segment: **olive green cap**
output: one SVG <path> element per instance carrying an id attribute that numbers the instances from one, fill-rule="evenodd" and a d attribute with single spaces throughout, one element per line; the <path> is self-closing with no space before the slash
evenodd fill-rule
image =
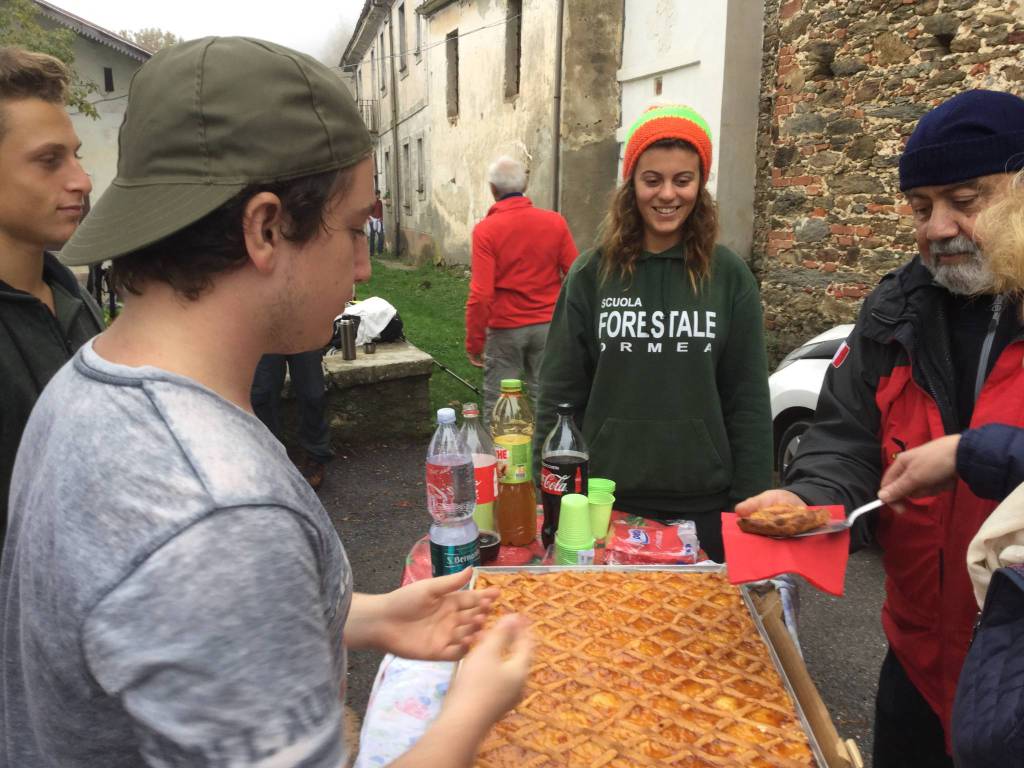
<path id="1" fill-rule="evenodd" d="M 309 56 L 270 42 L 240 37 L 209 37 L 170 46 L 152 57 L 133 77 L 120 133 L 117 176 L 64 247 L 60 259 L 69 266 L 90 264 L 128 254 L 181 230 L 220 207 L 250 184 L 283 181 L 352 166 L 369 154 L 372 142 L 352 97 L 336 73 Z"/>
<path id="2" fill-rule="evenodd" d="M 500 382 L 500 389 L 503 391 L 507 391 L 512 392 L 522 390 L 522 383 L 520 379 L 502 379 Z"/>

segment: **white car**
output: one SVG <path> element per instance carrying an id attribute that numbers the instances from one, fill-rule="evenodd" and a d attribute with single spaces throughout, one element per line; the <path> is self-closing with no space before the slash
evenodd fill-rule
<path id="1" fill-rule="evenodd" d="M 769 377 L 776 467 L 782 478 L 797 450 L 801 436 L 811 424 L 825 374 L 832 359 L 853 328 L 853 324 L 843 324 L 835 327 L 814 337 L 788 354 Z"/>

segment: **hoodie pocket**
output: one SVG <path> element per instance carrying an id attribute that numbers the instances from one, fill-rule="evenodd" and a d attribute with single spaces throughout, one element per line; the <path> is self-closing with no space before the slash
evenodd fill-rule
<path id="1" fill-rule="evenodd" d="M 646 496 L 663 494 L 675 496 L 701 496 L 719 493 L 729 488 L 731 474 L 702 419 L 662 420 L 631 420 L 610 418 L 605 420 L 591 447 L 592 474 L 607 476 L 617 482 L 617 493 L 628 491 Z"/>

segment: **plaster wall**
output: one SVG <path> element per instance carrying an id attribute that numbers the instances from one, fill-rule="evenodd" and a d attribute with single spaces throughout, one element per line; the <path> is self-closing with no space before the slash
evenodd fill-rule
<path id="1" fill-rule="evenodd" d="M 519 95 L 505 97 L 506 0 L 482 0 L 450 4 L 429 18 L 427 38 L 431 46 L 426 52 L 431 100 L 428 107 L 431 135 L 429 204 L 439 261 L 469 264 L 472 226 L 485 216 L 493 201 L 486 179 L 487 166 L 499 155 L 508 154 L 525 161 L 530 173 L 527 193 L 537 206 L 553 207 L 553 148 L 555 32 L 557 4 L 551 0 L 523 0 Z M 459 113 L 449 118 L 446 98 L 448 80 L 446 36 L 457 29 L 459 33 Z"/>
<path id="2" fill-rule="evenodd" d="M 648 107 L 660 103 L 682 103 L 692 106 L 704 117 L 711 129 L 714 152 L 708 188 L 718 201 L 721 226 L 720 241 L 747 259 L 750 254 L 753 231 L 754 161 L 755 154 L 763 9 L 748 0 L 722 0 L 710 3 L 697 0 L 626 0 L 622 63 L 618 76 L 622 89 L 622 123 L 618 132 L 620 169 L 626 130 Z"/>
<path id="3" fill-rule="evenodd" d="M 75 59 L 74 68 L 80 77 L 96 84 L 100 89 L 89 96 L 99 114 L 99 118 L 95 119 L 75 111 L 70 111 L 72 123 L 82 143 L 83 166 L 90 175 L 93 185 L 91 200 L 97 200 L 116 175 L 118 152 L 118 133 L 126 109 L 128 88 L 131 78 L 141 63 L 97 42 L 78 37 L 74 46 Z M 104 67 L 112 69 L 114 90 L 108 92 L 104 90 Z"/>

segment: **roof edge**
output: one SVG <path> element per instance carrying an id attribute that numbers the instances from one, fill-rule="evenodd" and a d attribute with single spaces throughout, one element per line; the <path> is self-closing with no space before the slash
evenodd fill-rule
<path id="1" fill-rule="evenodd" d="M 377 29 L 391 14 L 391 0 L 366 0 L 362 11 L 357 22 L 356 27 L 340 60 L 339 65 L 343 67 L 359 64 L 368 49 L 373 43 Z"/>
<path id="2" fill-rule="evenodd" d="M 154 55 L 146 49 L 121 36 L 49 3 L 44 0 L 32 0 L 44 15 L 75 32 L 81 36 L 111 48 L 128 57 L 140 62 L 145 62 Z"/>
<path id="3" fill-rule="evenodd" d="M 416 13 L 417 13 L 425 17 L 428 17 L 441 10 L 449 5 L 453 4 L 457 0 L 427 0 L 416 9 Z"/>

